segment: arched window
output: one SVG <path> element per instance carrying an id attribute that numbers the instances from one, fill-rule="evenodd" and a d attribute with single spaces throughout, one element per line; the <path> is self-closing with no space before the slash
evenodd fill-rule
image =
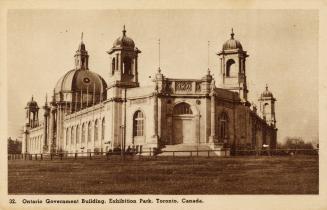
<path id="1" fill-rule="evenodd" d="M 96 120 L 94 126 L 94 141 L 97 142 L 98 140 L 98 126 L 99 128 L 98 124 L 98 120 Z"/>
<path id="2" fill-rule="evenodd" d="M 82 68 L 85 67 L 85 57 L 82 57 L 81 60 L 81 66 Z"/>
<path id="3" fill-rule="evenodd" d="M 82 129 L 82 138 L 81 142 L 84 143 L 85 143 L 85 142 L 86 128 L 84 127 L 86 127 L 84 123 L 83 122 Z"/>
<path id="4" fill-rule="evenodd" d="M 68 127 L 66 130 L 66 145 L 68 145 L 69 141 L 69 135 L 70 131 Z"/>
<path id="5" fill-rule="evenodd" d="M 75 127 L 72 127 L 71 130 L 71 144 L 74 144 L 74 140 L 75 134 L 74 136 L 75 132 Z"/>
<path id="6" fill-rule="evenodd" d="M 235 68 L 235 61 L 233 59 L 229 59 L 226 64 L 226 77 L 236 77 L 238 76 L 238 72 Z"/>
<path id="7" fill-rule="evenodd" d="M 112 72 L 112 75 L 114 75 L 114 72 L 116 68 L 115 69 L 115 65 L 116 61 L 114 57 L 112 60 L 112 70 L 111 68 Z"/>
<path id="8" fill-rule="evenodd" d="M 267 103 L 266 102 L 263 106 L 262 115 L 263 113 L 263 119 L 266 120 L 267 113 L 268 115 L 269 113 L 269 104 Z"/>
<path id="9" fill-rule="evenodd" d="M 87 142 L 91 142 L 92 135 L 91 134 L 92 130 L 91 123 L 90 121 L 88 124 L 88 135 Z"/>
<path id="10" fill-rule="evenodd" d="M 174 107 L 173 113 L 174 115 L 178 115 L 193 114 L 191 108 L 189 104 L 183 102 L 178 104 Z"/>
<path id="11" fill-rule="evenodd" d="M 80 129 L 79 125 L 77 125 L 76 130 L 76 143 L 80 143 L 80 138 L 79 140 L 80 136 L 79 133 L 80 133 L 79 129 Z"/>
<path id="12" fill-rule="evenodd" d="M 218 122 L 218 134 L 219 140 L 225 143 L 225 142 L 228 138 L 229 134 L 228 133 L 228 117 L 227 113 L 223 112 L 219 117 Z"/>
<path id="13" fill-rule="evenodd" d="M 134 135 L 132 136 L 144 136 L 144 117 L 143 112 L 139 111 L 136 111 L 133 118 L 133 133 Z"/>
<path id="14" fill-rule="evenodd" d="M 105 134 L 105 118 L 103 118 L 102 122 L 101 135 L 101 139 L 104 140 Z"/>
<path id="15" fill-rule="evenodd" d="M 125 57 L 123 60 L 123 74 L 132 74 L 131 70 L 132 64 L 132 62 L 130 58 L 129 57 Z"/>

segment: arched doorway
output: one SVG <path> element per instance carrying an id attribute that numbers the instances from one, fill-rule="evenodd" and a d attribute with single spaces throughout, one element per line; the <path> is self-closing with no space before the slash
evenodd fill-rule
<path id="1" fill-rule="evenodd" d="M 173 130 L 172 128 L 173 133 L 172 140 L 172 144 L 193 143 L 195 142 L 195 124 L 194 115 L 191 108 L 189 104 L 183 102 L 176 105 L 173 110 L 173 124 L 172 122 Z"/>

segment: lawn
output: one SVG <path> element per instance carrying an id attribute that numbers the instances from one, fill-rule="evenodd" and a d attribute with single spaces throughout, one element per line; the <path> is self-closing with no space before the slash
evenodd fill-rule
<path id="1" fill-rule="evenodd" d="M 8 194 L 15 194 L 319 194 L 319 169 L 318 156 L 286 156 L 282 157 L 276 156 L 271 157 L 263 156 L 248 156 L 246 157 L 231 157 L 221 158 L 213 157 L 209 158 L 203 157 L 177 157 L 173 159 L 168 157 L 146 158 L 139 160 L 128 159 L 123 161 L 119 159 L 109 160 L 104 159 L 50 160 L 13 160 L 8 163 Z"/>

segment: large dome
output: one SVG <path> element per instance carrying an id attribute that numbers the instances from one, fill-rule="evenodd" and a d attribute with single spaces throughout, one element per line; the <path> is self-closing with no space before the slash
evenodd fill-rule
<path id="1" fill-rule="evenodd" d="M 231 37 L 230 39 L 226 41 L 223 45 L 223 49 L 221 50 L 234 50 L 236 49 L 243 50 L 241 43 L 238 40 L 234 39 L 234 34 L 232 29 Z"/>
<path id="2" fill-rule="evenodd" d="M 123 32 L 122 36 L 118 37 L 113 44 L 113 48 L 129 48 L 133 49 L 135 48 L 135 44 L 133 40 L 130 38 L 126 36 L 126 34 L 125 25 L 124 28 L 122 32 Z"/>
<path id="3" fill-rule="evenodd" d="M 107 85 L 105 81 L 102 77 L 95 73 L 89 70 L 79 69 L 74 69 L 69 71 L 63 76 L 59 79 L 55 87 L 55 92 L 56 96 L 60 95 L 60 93 L 81 93 L 79 92 L 87 93 L 85 92 L 91 93 L 96 95 L 105 94 L 106 89 Z M 56 98 L 58 101 L 57 97 Z M 66 99 L 61 99 L 64 100 Z"/>
<path id="4" fill-rule="evenodd" d="M 102 77 L 95 73 L 89 70 L 88 65 L 88 60 L 89 56 L 86 49 L 85 45 L 83 41 L 83 34 L 82 32 L 81 42 L 75 54 L 75 69 L 69 71 L 62 76 L 58 81 L 54 89 L 54 96 L 53 100 L 60 102 L 75 102 L 75 104 L 80 103 L 79 102 L 88 104 L 97 103 L 102 100 L 106 99 L 106 91 L 107 85 L 105 81 Z"/>

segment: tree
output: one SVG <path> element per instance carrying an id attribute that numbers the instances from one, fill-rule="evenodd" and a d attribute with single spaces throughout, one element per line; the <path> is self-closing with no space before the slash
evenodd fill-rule
<path id="1" fill-rule="evenodd" d="M 314 148 L 312 144 L 313 143 L 307 143 L 300 137 L 286 137 L 286 140 L 283 146 L 282 147 L 286 149 L 312 149 Z"/>
<path id="2" fill-rule="evenodd" d="M 9 136 L 7 146 L 8 150 L 8 154 L 20 154 L 22 151 L 22 143 L 16 139 L 17 140 L 14 140 L 10 137 Z"/>

